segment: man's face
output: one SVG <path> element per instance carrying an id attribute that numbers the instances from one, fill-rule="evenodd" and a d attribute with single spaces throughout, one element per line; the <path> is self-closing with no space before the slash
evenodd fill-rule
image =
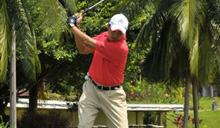
<path id="1" fill-rule="evenodd" d="M 108 26 L 108 37 L 109 41 L 117 41 L 122 39 L 123 37 L 123 33 L 120 31 L 112 31 L 110 28 L 110 23 Z"/>

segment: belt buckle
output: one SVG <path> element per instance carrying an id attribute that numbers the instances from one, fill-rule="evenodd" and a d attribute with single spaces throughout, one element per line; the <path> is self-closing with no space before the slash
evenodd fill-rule
<path id="1" fill-rule="evenodd" d="M 103 90 L 103 86 L 100 86 L 99 84 L 100 89 Z"/>

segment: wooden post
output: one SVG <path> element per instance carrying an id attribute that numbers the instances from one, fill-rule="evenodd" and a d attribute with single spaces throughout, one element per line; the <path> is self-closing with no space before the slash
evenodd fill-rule
<path id="1" fill-rule="evenodd" d="M 135 114 L 136 112 L 136 124 L 138 124 L 138 112 L 136 110 Z"/>
<path id="2" fill-rule="evenodd" d="M 11 69 L 10 78 L 11 76 L 10 81 L 10 127 L 13 128 L 17 128 L 17 124 L 16 117 L 17 119 L 16 106 L 16 37 L 15 30 L 15 26 L 13 23 L 12 32 L 12 38 L 11 55 Z"/>
<path id="3" fill-rule="evenodd" d="M 162 126 L 163 126 L 163 112 L 161 112 L 163 111 L 159 112 L 159 125 Z"/>

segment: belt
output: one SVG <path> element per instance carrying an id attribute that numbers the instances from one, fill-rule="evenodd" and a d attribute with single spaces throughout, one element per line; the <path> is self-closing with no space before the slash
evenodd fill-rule
<path id="1" fill-rule="evenodd" d="M 106 86 L 99 85 L 89 76 L 88 76 L 91 81 L 93 84 L 93 85 L 97 87 L 98 89 L 107 91 L 110 90 L 114 90 L 121 87 L 121 85 L 111 86 L 110 87 Z"/>

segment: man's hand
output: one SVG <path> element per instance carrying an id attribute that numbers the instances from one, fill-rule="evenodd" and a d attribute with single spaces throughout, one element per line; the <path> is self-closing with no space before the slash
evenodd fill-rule
<path id="1" fill-rule="evenodd" d="M 67 22 L 67 23 L 69 27 L 74 27 L 77 23 L 77 17 L 75 16 L 70 16 L 72 17 L 68 17 Z"/>
<path id="2" fill-rule="evenodd" d="M 82 13 L 83 14 L 81 10 L 81 13 L 77 13 L 73 15 L 76 17 L 77 17 L 76 26 L 79 28 L 82 22 L 83 17 Z"/>
<path id="3" fill-rule="evenodd" d="M 83 16 L 82 15 L 82 11 L 81 13 L 77 13 L 67 19 L 67 23 L 69 27 L 77 26 L 79 28 L 82 22 Z"/>

